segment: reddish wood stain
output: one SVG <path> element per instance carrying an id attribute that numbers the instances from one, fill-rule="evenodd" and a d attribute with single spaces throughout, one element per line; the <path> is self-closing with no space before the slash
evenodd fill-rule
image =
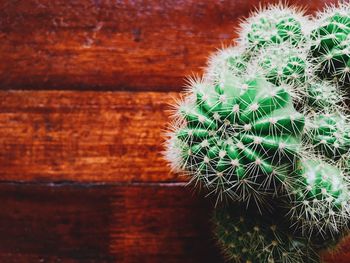
<path id="1" fill-rule="evenodd" d="M 55 89 L 173 90 L 179 90 L 183 85 L 185 76 L 201 72 L 209 54 L 224 45 L 231 43 L 240 19 L 247 16 L 250 11 L 261 4 L 279 1 L 241 0 L 226 0 L 222 1 L 204 0 L 125 1 L 81 0 L 76 1 L 46 0 L 4 1 L 0 2 L 0 55 L 0 88 Z M 336 2 L 336 0 L 295 0 L 289 2 L 308 7 L 308 11 L 313 11 L 327 3 Z"/>
<path id="2" fill-rule="evenodd" d="M 151 185 L 147 184 L 135 185 L 45 185 L 31 184 L 15 185 L 7 183 L 0 185 L 0 198 L 2 205 L 0 216 L 0 262 L 126 262 L 130 263 L 147 262 L 222 262 L 210 234 L 209 221 L 210 207 L 203 199 L 193 195 L 181 185 Z"/>
<path id="3" fill-rule="evenodd" d="M 166 94 L 146 92 L 142 93 L 114 92 L 86 92 L 52 91 L 43 92 L 29 91 L 1 91 L 0 96 L 0 168 L 1 180 L 6 181 L 16 180 L 25 181 L 93 181 L 97 182 L 160 181 L 169 181 L 178 180 L 177 176 L 171 173 L 162 155 L 164 135 L 169 113 L 169 104 L 179 95 L 175 93 Z"/>

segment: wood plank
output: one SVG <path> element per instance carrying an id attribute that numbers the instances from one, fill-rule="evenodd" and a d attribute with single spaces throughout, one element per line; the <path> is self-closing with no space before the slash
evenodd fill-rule
<path id="1" fill-rule="evenodd" d="M 181 184 L 97 185 L 57 184 L 19 184 L 1 183 L 0 188 L 0 200 L 1 204 L 0 223 L 0 261 L 5 263 L 12 262 L 92 262 L 155 263 L 159 262 L 176 263 L 219 263 L 223 262 L 211 234 L 210 214 L 213 207 L 208 200 L 198 195 L 194 195 Z M 327 255 L 324 263 L 345 263 L 350 261 L 348 246 L 342 247 L 333 258 Z"/>
<path id="2" fill-rule="evenodd" d="M 349 263 L 350 261 L 350 236 L 348 236 L 342 240 L 332 251 L 324 252 L 323 255 L 323 259 L 325 263 Z"/>
<path id="3" fill-rule="evenodd" d="M 6 184 L 0 184 L 0 200 L 1 204 L 0 223 L 0 262 L 123 262 L 127 263 L 150 262 L 177 262 L 222 262 L 212 240 L 209 219 L 211 209 L 209 203 L 199 196 L 195 196 L 180 184 L 154 185 L 88 185 Z"/>
<path id="4" fill-rule="evenodd" d="M 137 181 L 169 181 L 178 180 L 176 175 L 171 174 L 161 153 L 165 127 L 168 120 L 169 102 L 173 102 L 173 98 L 177 97 L 178 93 L 165 93 L 99 92 L 46 91 L 0 91 L 0 180 L 5 181 L 78 181 L 109 182 L 116 181 L 120 182 Z"/>
<path id="5" fill-rule="evenodd" d="M 68 1 L 60 0 L 25 0 L 11 1 L 1 0 L 0 5 L 0 85 L 2 89 L 77 89 L 142 90 L 178 90 L 184 83 L 184 76 L 200 72 L 209 54 L 224 44 L 230 43 L 239 20 L 260 4 L 275 2 L 280 0 L 267 1 L 253 0 L 248 1 L 180 0 L 127 1 L 83 0 Z M 337 0 L 294 0 L 289 2 L 308 7 L 311 11 Z"/>

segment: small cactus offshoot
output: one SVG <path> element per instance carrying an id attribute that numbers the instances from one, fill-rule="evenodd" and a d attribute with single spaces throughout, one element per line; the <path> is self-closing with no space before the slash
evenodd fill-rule
<path id="1" fill-rule="evenodd" d="M 208 66 L 205 73 L 205 79 L 213 83 L 217 82 L 221 79 L 228 75 L 241 75 L 246 70 L 249 59 L 248 54 L 241 48 L 237 46 L 233 46 L 235 47 L 230 47 L 222 49 L 217 52 L 209 58 Z"/>
<path id="2" fill-rule="evenodd" d="M 304 160 L 299 162 L 299 167 L 295 172 L 293 184 L 290 190 L 292 200 L 288 202 L 289 215 L 296 226 L 298 227 L 309 236 L 313 234 L 322 236 L 333 235 L 338 235 L 346 228 L 350 218 L 350 197 L 349 184 L 342 171 L 335 166 L 319 160 Z"/>
<path id="3" fill-rule="evenodd" d="M 239 41 L 249 50 L 255 51 L 271 44 L 289 43 L 293 45 L 298 45 L 304 40 L 307 35 L 309 27 L 304 27 L 311 22 L 304 16 L 304 12 L 302 9 L 294 8 L 288 8 L 280 4 L 277 5 L 273 5 L 260 9 L 252 14 L 249 18 L 242 22 L 241 27 Z"/>
<path id="4" fill-rule="evenodd" d="M 261 215 L 255 211 L 247 210 L 240 214 L 240 209 L 236 207 L 224 207 L 215 209 L 213 220 L 215 230 L 215 234 L 219 244 L 223 249 L 224 254 L 227 260 L 231 262 L 243 263 L 267 262 L 282 263 L 319 262 L 318 254 L 313 251 L 313 245 L 310 240 L 294 233 L 285 222 L 283 218 L 269 213 Z"/>
<path id="5" fill-rule="evenodd" d="M 282 45 L 274 44 L 260 50 L 247 65 L 247 74 L 252 75 L 262 75 L 270 82 L 278 86 L 284 86 L 292 97 L 294 101 L 304 99 L 306 90 L 305 84 L 309 76 L 309 62 L 307 58 L 308 54 L 306 48 L 301 46 L 294 47 L 287 43 Z"/>
<path id="6" fill-rule="evenodd" d="M 259 9 L 241 24 L 236 46 L 221 49 L 210 58 L 203 76 L 190 79 L 186 92 L 174 107 L 173 120 L 167 134 L 165 155 L 173 170 L 187 175 L 193 186 L 204 186 L 209 196 L 214 196 L 216 208 L 214 219 L 215 234 L 228 261 L 251 263 L 288 263 L 319 262 L 317 250 L 331 248 L 349 230 L 350 214 L 350 187 L 348 178 L 350 174 L 350 112 L 345 105 L 350 88 L 350 3 L 328 7 L 315 17 L 305 16 L 303 10 L 278 4 Z"/>
<path id="7" fill-rule="evenodd" d="M 314 58 L 314 61 L 318 72 L 321 77 L 332 79 L 336 78 L 340 85 L 350 84 L 350 8 L 350 4 L 346 3 L 338 6 L 331 7 L 318 14 L 318 18 L 315 24 L 315 28 L 311 34 L 311 53 Z"/>
<path id="8" fill-rule="evenodd" d="M 316 152 L 322 154 L 331 159 L 336 160 L 344 156 L 346 159 L 349 155 L 350 145 L 350 124 L 347 116 L 338 112 L 331 113 L 325 113 L 327 114 L 319 113 L 314 115 L 310 124 L 307 135 L 311 141 L 310 142 Z"/>
<path id="9" fill-rule="evenodd" d="M 307 97 L 307 104 L 311 107 L 310 110 L 314 112 L 317 111 L 322 111 L 326 110 L 327 111 L 332 112 L 344 102 L 344 97 L 343 92 L 341 92 L 333 82 L 327 81 L 314 80 L 307 83 L 306 87 Z"/>

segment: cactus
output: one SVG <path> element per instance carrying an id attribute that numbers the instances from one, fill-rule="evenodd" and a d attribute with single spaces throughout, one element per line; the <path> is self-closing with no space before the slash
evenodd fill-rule
<path id="1" fill-rule="evenodd" d="M 242 210 L 237 209 L 237 207 L 227 207 L 225 208 L 217 208 L 213 215 L 214 230 L 219 246 L 223 248 L 224 254 L 227 260 L 239 263 L 243 262 L 248 263 L 263 262 L 286 263 L 319 262 L 318 254 L 314 252 L 312 243 L 306 238 L 297 235 L 290 230 L 288 224 L 285 223 L 283 218 L 269 213 L 262 215 L 250 210 L 246 211 L 242 214 Z"/>
<path id="2" fill-rule="evenodd" d="M 292 97 L 295 102 L 305 98 L 306 88 L 305 84 L 309 77 L 309 63 L 307 58 L 308 54 L 306 49 L 302 46 L 294 47 L 287 43 L 282 45 L 272 44 L 256 53 L 247 66 L 247 74 L 252 75 L 263 75 L 270 82 L 278 86 L 283 86 Z"/>
<path id="3" fill-rule="evenodd" d="M 249 50 L 255 51 L 274 43 L 278 44 L 286 42 L 294 45 L 298 45 L 303 42 L 308 33 L 310 21 L 304 16 L 304 11 L 301 9 L 290 7 L 286 7 L 281 4 L 273 5 L 261 9 L 255 12 L 241 24 L 241 28 L 239 34 L 239 43 L 240 43 Z"/>
<path id="4" fill-rule="evenodd" d="M 267 192 L 278 192 L 278 187 L 283 182 L 286 175 L 293 170 L 293 165 L 298 157 L 296 153 L 301 142 L 301 135 L 304 125 L 304 117 L 294 109 L 289 94 L 281 87 L 274 86 L 263 78 L 245 80 L 231 75 L 219 85 L 214 86 L 210 84 L 197 82 L 192 84 L 192 93 L 185 102 L 180 105 L 176 114 L 177 118 L 173 130 L 170 134 L 171 142 L 176 141 L 177 149 L 173 148 L 174 143 L 168 146 L 168 156 L 179 154 L 173 159 L 182 160 L 180 166 L 187 171 L 194 181 L 199 181 L 220 197 L 224 195 L 240 200 L 248 201 L 252 198 L 259 202 Z"/>
<path id="5" fill-rule="evenodd" d="M 349 122 L 348 117 L 340 112 L 334 112 L 330 113 L 321 113 L 315 114 L 311 117 L 312 119 L 308 128 L 307 127 L 308 132 L 305 134 L 309 137 L 310 143 L 315 151 L 333 160 L 337 160 L 342 157 L 346 157 L 349 156 L 350 144 L 350 126 Z"/>
<path id="6" fill-rule="evenodd" d="M 340 234 L 346 228 L 350 218 L 350 199 L 349 184 L 342 171 L 335 166 L 315 158 L 315 160 L 299 160 L 299 167 L 295 172 L 294 181 L 290 190 L 292 199 L 288 203 L 289 215 L 294 225 L 300 228 L 309 236 L 319 235 L 323 236 Z"/>
<path id="7" fill-rule="evenodd" d="M 237 75 L 235 76 L 242 75 L 246 70 L 247 64 L 249 60 L 249 53 L 240 47 L 236 46 L 234 47 L 230 47 L 222 49 L 217 52 L 209 58 L 208 66 L 205 73 L 205 79 L 210 82 L 214 83 L 225 77 L 227 75 Z"/>
<path id="8" fill-rule="evenodd" d="M 234 262 L 301 262 L 319 262 L 316 250 L 334 247 L 347 231 L 350 220 L 350 186 L 347 178 L 350 173 L 350 126 L 349 113 L 344 106 L 346 90 L 349 85 L 350 4 L 342 4 L 319 14 L 317 19 L 312 20 L 299 9 L 278 4 L 259 10 L 242 23 L 237 46 L 222 49 L 210 58 L 203 77 L 191 79 L 184 97 L 175 106 L 172 123 L 166 140 L 166 157 L 175 171 L 187 174 L 192 184 L 205 186 L 208 194 L 216 196 L 215 234 L 227 258 Z"/>
<path id="9" fill-rule="evenodd" d="M 350 83 L 350 14 L 350 3 L 341 4 L 337 7 L 335 6 L 326 9 L 326 11 L 318 13 L 318 18 L 315 24 L 316 28 L 312 32 L 311 36 L 312 50 L 311 54 L 314 58 L 314 62 L 316 66 L 316 69 L 322 78 L 336 79 L 342 85 Z"/>
<path id="10" fill-rule="evenodd" d="M 307 83 L 306 92 L 307 101 L 306 104 L 310 107 L 309 111 L 316 111 L 316 112 L 329 109 L 328 111 L 332 112 L 342 105 L 342 103 L 344 100 L 344 96 L 340 90 L 331 82 L 327 81 L 323 81 L 315 79 Z"/>
<path id="11" fill-rule="evenodd" d="M 266 49 L 259 55 L 257 59 L 260 67 L 266 72 L 265 74 L 269 81 L 270 81 L 276 85 L 280 85 L 283 83 L 290 84 L 296 86 L 304 84 L 306 80 L 306 64 L 307 62 L 306 57 L 306 53 L 299 49 L 293 49 L 288 46 L 281 47 L 276 45 Z"/>

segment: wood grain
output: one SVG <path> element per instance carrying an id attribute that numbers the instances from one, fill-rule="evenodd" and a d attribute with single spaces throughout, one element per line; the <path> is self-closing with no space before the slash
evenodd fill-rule
<path id="1" fill-rule="evenodd" d="M 171 174 L 161 153 L 163 149 L 162 144 L 169 113 L 169 104 L 179 94 L 175 93 L 165 93 L 95 92 L 50 91 L 0 91 L 0 181 L 51 181 L 110 182 L 147 181 L 152 182 L 178 180 L 176 174 Z"/>
<path id="2" fill-rule="evenodd" d="M 156 184 L 108 185 L 86 184 L 26 184 L 0 183 L 0 190 L 1 211 L 0 216 L 0 261 L 5 263 L 12 262 L 90 262 L 155 263 L 159 262 L 176 263 L 224 263 L 211 235 L 211 228 L 210 217 L 212 206 L 203 196 L 194 195 L 180 183 Z M 347 245 L 340 248 L 335 256 L 325 256 L 325 263 L 346 263 L 350 261 Z"/>
<path id="3" fill-rule="evenodd" d="M 201 71 L 209 54 L 218 48 L 231 42 L 235 35 L 239 19 L 245 16 L 257 6 L 278 1 L 242 0 L 235 1 L 193 0 L 136 1 L 78 0 L 73 1 L 53 0 L 20 0 L 12 1 L 0 0 L 0 7 L 0 85 L 1 89 L 86 89 L 131 90 L 178 90 L 184 85 L 184 77 Z M 312 11 L 336 0 L 295 0 L 291 3 L 308 7 Z"/>
<path id="4" fill-rule="evenodd" d="M 0 200 L 1 204 L 0 223 L 0 262 L 123 262 L 127 263 L 150 262 L 202 262 L 222 262 L 211 236 L 209 218 L 211 207 L 203 198 L 192 195 L 182 184 L 152 185 L 148 184 L 123 186 L 119 185 L 88 185 L 6 184 L 2 183 L 0 187 Z"/>
<path id="5" fill-rule="evenodd" d="M 342 240 L 336 247 L 322 253 L 323 257 L 322 258 L 325 263 L 349 263 L 350 261 L 350 236 L 348 236 Z"/>

